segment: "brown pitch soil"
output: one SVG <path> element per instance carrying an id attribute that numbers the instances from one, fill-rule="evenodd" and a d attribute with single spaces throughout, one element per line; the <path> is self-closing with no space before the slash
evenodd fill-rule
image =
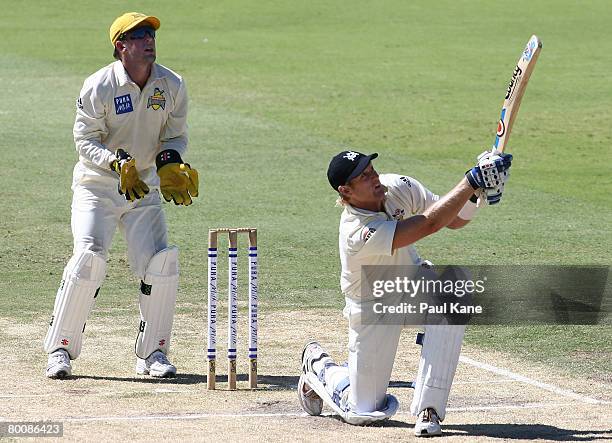
<path id="1" fill-rule="evenodd" d="M 64 427 L 64 441 L 153 441 L 380 441 L 413 439 L 414 418 L 408 413 L 412 392 L 407 383 L 415 378 L 420 348 L 414 344 L 414 330 L 406 330 L 401 340 L 389 391 L 398 397 L 402 406 L 393 420 L 371 427 L 352 427 L 331 416 L 308 417 L 301 411 L 296 394 L 302 345 L 314 337 L 340 362 L 346 358 L 346 323 L 339 312 L 328 310 L 272 311 L 260 315 L 259 355 L 259 389 L 247 390 L 247 365 L 245 340 L 241 340 L 238 365 L 239 379 L 237 391 L 226 391 L 226 359 L 218 359 L 217 391 L 207 391 L 206 384 L 205 323 L 202 318 L 183 314 L 176 316 L 171 359 L 180 371 L 175 379 L 157 380 L 134 375 L 133 339 L 137 318 L 91 315 L 81 356 L 73 364 L 73 377 L 66 380 L 49 380 L 44 377 L 46 357 L 42 350 L 42 339 L 46 331 L 46 319 L 40 318 L 30 324 L 17 324 L 6 318 L 0 318 L 0 351 L 3 357 L 4 376 L 0 380 L 0 421 L 61 421 Z M 466 442 L 495 440 L 526 441 L 591 441 L 612 439 L 612 386 L 604 383 L 582 383 L 558 372 L 505 355 L 464 347 L 463 356 L 529 378 L 518 380 L 462 361 L 459 365 L 443 427 L 447 439 Z M 219 354 L 222 358 L 225 348 L 225 328 L 219 324 Z M 247 319 L 242 315 L 240 326 L 244 332 Z M 546 383 L 545 387 L 535 385 L 531 380 Z"/>

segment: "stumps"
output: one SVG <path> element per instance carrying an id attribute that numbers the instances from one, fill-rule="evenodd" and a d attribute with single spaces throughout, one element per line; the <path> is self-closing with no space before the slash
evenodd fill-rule
<path id="1" fill-rule="evenodd" d="M 217 228 L 209 230 L 208 269 L 208 339 L 207 343 L 208 371 L 207 381 L 209 390 L 216 390 L 216 329 L 218 317 L 218 277 L 217 258 L 218 234 L 228 234 L 228 334 L 227 348 L 228 368 L 228 388 L 234 391 L 237 387 L 237 368 L 236 364 L 237 354 L 238 320 L 238 236 L 242 233 L 248 234 L 248 263 L 249 275 L 248 298 L 248 328 L 249 388 L 253 389 L 257 387 L 257 368 L 258 298 L 258 271 L 257 228 Z"/>

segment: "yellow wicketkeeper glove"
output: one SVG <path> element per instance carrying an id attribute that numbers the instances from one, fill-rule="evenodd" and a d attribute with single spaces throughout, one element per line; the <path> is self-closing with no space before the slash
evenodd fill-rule
<path id="1" fill-rule="evenodd" d="M 119 175 L 119 183 L 118 190 L 120 194 L 125 196 L 126 200 L 132 201 L 143 198 L 149 191 L 148 186 L 139 178 L 135 163 L 135 159 L 122 149 L 117 149 L 115 155 L 117 159 L 111 163 L 111 169 Z"/>
<path id="2" fill-rule="evenodd" d="M 199 178 L 197 171 L 190 167 L 189 163 L 184 163 L 177 151 L 173 150 L 164 150 L 156 158 L 157 172 L 160 178 L 160 189 L 163 196 L 166 201 L 173 201 L 177 205 L 182 205 L 189 206 L 192 202 L 192 197 L 198 197 Z"/>

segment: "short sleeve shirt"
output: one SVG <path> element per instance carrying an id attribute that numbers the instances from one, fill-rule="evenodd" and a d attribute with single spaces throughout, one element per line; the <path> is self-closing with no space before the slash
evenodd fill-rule
<path id="1" fill-rule="evenodd" d="M 339 229 L 339 247 L 342 270 L 341 275 L 341 288 L 345 296 L 357 300 L 361 298 L 361 266 L 366 265 L 405 265 L 418 264 L 422 261 L 413 245 L 408 246 L 393 250 L 392 245 L 397 223 L 406 218 L 422 213 L 439 198 L 415 179 L 405 176 L 394 174 L 380 174 L 380 182 L 387 188 L 384 206 L 384 212 L 375 212 L 346 205 L 342 214 Z"/>

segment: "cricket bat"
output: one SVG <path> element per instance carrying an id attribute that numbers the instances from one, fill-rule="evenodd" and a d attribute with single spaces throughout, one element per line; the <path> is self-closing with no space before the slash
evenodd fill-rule
<path id="1" fill-rule="evenodd" d="M 493 145 L 493 149 L 503 152 L 507 145 L 513 124 L 517 116 L 523 95 L 526 89 L 531 75 L 533 71 L 542 48 L 542 41 L 534 34 L 529 40 L 517 63 L 508 86 L 502 107 L 500 119 L 497 128 L 495 141 Z"/>

